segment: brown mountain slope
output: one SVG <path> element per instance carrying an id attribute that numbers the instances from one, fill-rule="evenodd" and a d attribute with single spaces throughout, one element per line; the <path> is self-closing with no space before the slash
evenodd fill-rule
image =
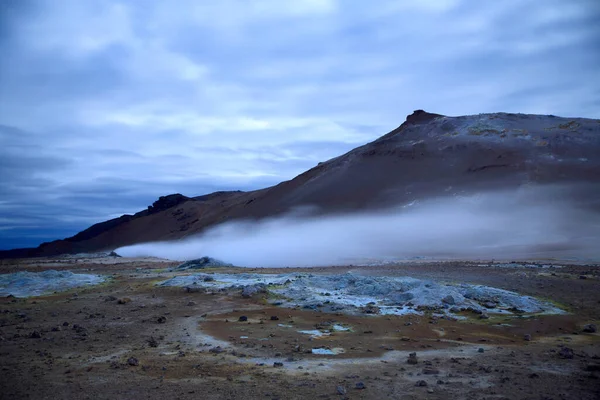
<path id="1" fill-rule="evenodd" d="M 258 218 L 281 214 L 302 206 L 313 206 L 321 213 L 384 207 L 433 196 L 519 186 L 530 183 L 584 182 L 581 199 L 593 207 L 599 207 L 597 189 L 600 182 L 600 120 L 533 115 L 499 113 L 457 117 L 448 117 L 419 110 L 410 115 L 401 126 L 376 140 L 317 166 L 290 180 L 269 188 L 250 192 L 219 192 L 193 198 L 177 195 L 164 196 L 147 210 L 95 225 L 71 238 L 44 244 L 36 249 L 0 252 L 0 257 L 39 256 L 109 250 L 125 245 L 150 241 L 179 239 L 196 233 L 225 220 L 245 218 Z"/>

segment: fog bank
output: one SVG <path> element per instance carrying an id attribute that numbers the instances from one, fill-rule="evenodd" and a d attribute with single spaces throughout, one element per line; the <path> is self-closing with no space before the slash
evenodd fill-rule
<path id="1" fill-rule="evenodd" d="M 600 218 L 598 213 L 580 208 L 565 195 L 570 192 L 565 188 L 547 188 L 529 188 L 511 192 L 503 191 L 467 196 L 453 196 L 413 203 L 384 211 L 325 216 L 302 217 L 294 214 L 257 221 L 228 222 L 210 229 L 201 235 L 180 241 L 147 243 L 124 247 L 116 250 L 123 256 L 153 256 L 176 260 L 185 260 L 209 256 L 240 266 L 251 267 L 324 266 L 419 257 L 475 259 L 541 258 L 550 257 L 600 260 Z"/>

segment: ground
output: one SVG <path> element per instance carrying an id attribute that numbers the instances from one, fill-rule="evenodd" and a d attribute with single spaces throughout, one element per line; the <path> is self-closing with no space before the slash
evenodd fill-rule
<path id="1" fill-rule="evenodd" d="M 266 269 L 212 268 L 199 271 L 168 271 L 178 263 L 155 259 L 93 258 L 56 258 L 1 262 L 0 272 L 63 270 L 105 276 L 105 283 L 37 297 L 21 298 L 5 297 L 0 300 L 0 397 L 8 399 L 95 399 L 99 398 L 172 399 L 302 399 L 426 399 L 596 399 L 600 397 L 600 334 L 584 331 L 584 326 L 600 322 L 600 269 L 594 266 L 547 262 L 540 264 L 461 262 L 412 262 L 364 267 L 350 266 L 304 269 Z M 548 300 L 567 312 L 559 315 L 508 316 L 491 314 L 488 320 L 465 313 L 466 319 L 442 318 L 426 310 L 420 315 L 386 315 L 321 311 L 302 307 L 286 308 L 271 305 L 273 299 L 261 292 L 245 298 L 238 289 L 201 290 L 156 285 L 172 277 L 193 274 L 250 273 L 344 274 L 349 273 L 382 277 L 408 276 L 420 279 L 486 285 Z M 331 331 L 325 337 L 307 334 L 302 331 Z M 312 354 L 343 349 L 341 354 Z"/>

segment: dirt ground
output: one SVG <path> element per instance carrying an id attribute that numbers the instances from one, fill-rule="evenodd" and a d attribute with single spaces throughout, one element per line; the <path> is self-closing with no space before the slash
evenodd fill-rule
<path id="1" fill-rule="evenodd" d="M 49 259 L 2 261 L 0 273 L 54 269 L 107 275 L 105 283 L 46 296 L 22 299 L 10 297 L 0 298 L 0 398 L 5 399 L 239 399 L 538 399 L 600 399 L 600 334 L 583 332 L 584 325 L 600 322 L 600 267 L 579 264 L 545 268 L 475 262 L 426 262 L 367 267 L 354 266 L 304 269 L 254 269 L 218 268 L 201 272 L 266 273 L 298 271 L 319 274 L 360 273 L 381 276 L 404 276 L 488 285 L 550 300 L 569 312 L 563 315 L 540 315 L 523 317 L 493 316 L 488 319 L 455 320 L 425 315 L 350 315 L 271 306 L 261 294 L 246 299 L 234 291 L 192 292 L 176 287 L 156 287 L 156 283 L 186 272 L 169 272 L 165 269 L 178 263 L 154 259 Z M 320 337 L 300 332 L 336 325 L 351 328 Z M 332 355 L 313 354 L 314 349 L 344 349 L 343 353 Z"/>

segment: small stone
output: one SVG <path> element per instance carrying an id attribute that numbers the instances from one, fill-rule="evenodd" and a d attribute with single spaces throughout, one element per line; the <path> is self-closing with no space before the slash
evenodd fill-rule
<path id="1" fill-rule="evenodd" d="M 63 322 L 63 324 L 62 325 L 66 327 L 67 326 L 69 326 L 69 322 Z"/>
<path id="2" fill-rule="evenodd" d="M 355 384 L 355 388 L 359 390 L 361 390 L 366 389 L 366 385 L 362 382 L 359 382 Z"/>
<path id="3" fill-rule="evenodd" d="M 166 318 L 165 316 L 161 316 L 157 318 L 157 323 L 161 324 L 165 323 L 167 319 Z"/>
<path id="4" fill-rule="evenodd" d="M 128 365 L 133 366 L 138 366 L 139 364 L 139 363 L 138 359 L 134 357 L 130 357 L 127 361 Z"/>
<path id="5" fill-rule="evenodd" d="M 489 319 L 489 315 L 485 314 L 487 313 L 483 313 L 479 315 L 479 319 Z"/>
<path id="6" fill-rule="evenodd" d="M 564 359 L 573 359 L 574 357 L 574 353 L 572 349 L 567 347 L 562 347 L 560 351 L 558 353 L 559 357 L 563 358 Z"/>
<path id="7" fill-rule="evenodd" d="M 339 395 L 345 395 L 347 393 L 346 389 L 342 386 L 337 386 L 336 390 Z"/>
<path id="8" fill-rule="evenodd" d="M 106 297 L 105 297 L 104 301 L 108 302 L 110 301 L 114 301 L 118 299 L 114 296 L 110 295 Z"/>
<path id="9" fill-rule="evenodd" d="M 195 306 L 196 304 L 195 302 L 191 301 L 190 300 L 187 304 L 187 306 Z"/>
<path id="10" fill-rule="evenodd" d="M 271 316 L 270 319 L 271 321 L 275 321 L 279 320 L 279 317 L 277 316 Z"/>
<path id="11" fill-rule="evenodd" d="M 531 341 L 531 335 L 529 334 L 525 334 L 524 336 L 524 340 L 527 341 Z"/>
<path id="12" fill-rule="evenodd" d="M 131 299 L 126 297 L 124 298 L 122 298 L 118 300 L 118 304 L 126 304 L 131 302 Z"/>
<path id="13" fill-rule="evenodd" d="M 248 319 L 248 317 L 246 316 L 240 316 L 238 320 L 238 321 L 242 322 L 246 322 Z"/>
<path id="14" fill-rule="evenodd" d="M 204 282 L 211 282 L 215 280 L 212 276 L 205 276 L 203 279 Z"/>
<path id="15" fill-rule="evenodd" d="M 485 350 L 483 348 L 479 348 L 478 351 L 478 353 L 484 353 Z"/>
<path id="16" fill-rule="evenodd" d="M 413 365 L 418 363 L 418 359 L 416 353 L 417 352 L 414 352 L 409 354 L 409 357 L 407 361 L 408 364 L 412 364 Z"/>
<path id="17" fill-rule="evenodd" d="M 284 364 L 281 362 L 274 362 L 273 367 L 283 367 Z"/>
<path id="18" fill-rule="evenodd" d="M 40 332 L 35 330 L 31 332 L 29 336 L 31 338 L 41 338 L 42 336 Z"/>
<path id="19" fill-rule="evenodd" d="M 597 326 L 594 324 L 588 324 L 584 326 L 583 331 L 583 332 L 590 333 L 596 333 L 597 331 Z"/>
<path id="20" fill-rule="evenodd" d="M 422 387 L 427 387 L 428 385 L 426 381 L 424 380 L 420 380 L 416 382 L 415 386 Z"/>
<path id="21" fill-rule="evenodd" d="M 447 295 L 449 296 L 443 297 L 441 301 L 446 304 L 451 305 L 455 305 L 455 300 L 453 296 L 451 295 Z"/>
<path id="22" fill-rule="evenodd" d="M 224 352 L 225 351 L 221 346 L 217 346 L 212 348 L 208 351 L 215 354 L 219 354 Z"/>

